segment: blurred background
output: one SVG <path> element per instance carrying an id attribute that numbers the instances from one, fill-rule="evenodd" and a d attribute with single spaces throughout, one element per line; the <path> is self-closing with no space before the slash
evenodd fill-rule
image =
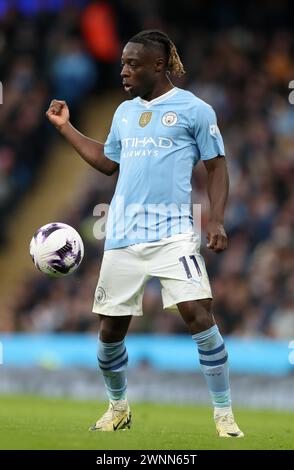
<path id="1" fill-rule="evenodd" d="M 187 73 L 176 85 L 188 89 L 214 107 L 224 139 L 231 181 L 231 187 L 226 219 L 229 249 L 221 255 L 210 254 L 203 243 L 203 251 L 215 298 L 214 312 L 222 334 L 226 336 L 230 356 L 234 396 L 237 403 L 263 407 L 294 408 L 293 380 L 294 344 L 294 106 L 289 103 L 289 82 L 294 79 L 294 58 L 293 11 L 288 0 L 247 1 L 243 4 L 229 0 L 181 0 L 181 8 L 167 0 L 103 0 L 99 1 L 73 0 L 0 0 L 0 79 L 3 85 L 3 102 L 0 106 L 0 258 L 1 273 L 0 294 L 0 337 L 3 347 L 3 364 L 0 368 L 0 392 L 34 392 L 61 395 L 104 397 L 102 381 L 97 372 L 95 353 L 98 319 L 91 311 L 93 295 L 103 254 L 103 242 L 93 238 L 93 227 L 98 218 L 92 215 L 96 204 L 110 202 L 118 176 L 107 177 L 88 167 L 46 121 L 45 112 L 52 98 L 65 99 L 69 104 L 72 123 L 88 136 L 102 140 L 106 138 L 114 110 L 126 97 L 121 90 L 120 69 L 121 50 L 130 37 L 142 29 L 156 28 L 167 32 L 177 46 Z M 144 317 L 132 321 L 128 340 L 130 363 L 130 395 L 139 400 L 185 400 L 209 402 L 202 376 L 193 373 L 197 367 L 196 352 L 182 320 L 175 314 L 163 311 L 159 283 L 152 280 L 147 286 L 144 297 Z M 28 244 L 37 228 L 52 221 L 61 221 L 74 226 L 80 233 L 85 243 L 85 259 L 76 274 L 62 280 L 50 279 L 37 271 L 29 258 Z M 205 172 L 200 163 L 193 175 L 193 202 L 202 204 L 202 237 L 204 241 L 209 208 Z"/>

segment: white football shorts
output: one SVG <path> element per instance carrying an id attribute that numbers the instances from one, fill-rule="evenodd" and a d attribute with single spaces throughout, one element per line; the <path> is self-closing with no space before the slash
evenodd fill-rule
<path id="1" fill-rule="evenodd" d="M 142 301 L 146 282 L 153 277 L 157 277 L 160 281 L 162 288 L 162 295 L 163 305 L 165 309 L 177 310 L 177 303 L 192 300 L 207 298 L 212 298 L 212 294 L 204 260 L 199 251 L 200 247 L 200 239 L 195 233 L 187 233 L 177 235 L 154 242 L 136 244 L 123 248 L 105 251 L 100 272 L 99 280 L 95 293 L 93 312 L 110 316 L 142 315 Z"/>

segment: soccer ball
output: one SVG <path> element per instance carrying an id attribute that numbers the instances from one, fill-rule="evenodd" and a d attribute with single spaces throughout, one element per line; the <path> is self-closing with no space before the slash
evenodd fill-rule
<path id="1" fill-rule="evenodd" d="M 50 223 L 43 226 L 36 231 L 30 243 L 30 254 L 35 265 L 42 272 L 53 277 L 62 277 L 70 274 L 77 270 L 84 256 L 84 248 L 82 239 L 76 230 L 72 227 L 66 224 L 57 222 L 59 223 Z"/>

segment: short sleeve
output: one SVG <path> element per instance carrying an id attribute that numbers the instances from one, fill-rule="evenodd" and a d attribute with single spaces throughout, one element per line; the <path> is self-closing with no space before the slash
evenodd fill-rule
<path id="1" fill-rule="evenodd" d="M 225 154 L 224 145 L 222 137 L 219 128 L 218 128 L 216 115 L 212 107 L 206 103 L 203 103 L 203 105 L 197 107 L 195 114 L 194 123 L 194 135 L 199 152 L 200 158 L 202 160 L 206 160 L 214 158 L 217 156 L 224 156 Z"/>
<path id="2" fill-rule="evenodd" d="M 118 116 L 117 110 L 113 117 L 111 128 L 106 141 L 104 145 L 104 153 L 106 157 L 118 163 L 120 163 L 121 146 L 121 142 L 120 138 L 117 124 L 118 120 Z"/>

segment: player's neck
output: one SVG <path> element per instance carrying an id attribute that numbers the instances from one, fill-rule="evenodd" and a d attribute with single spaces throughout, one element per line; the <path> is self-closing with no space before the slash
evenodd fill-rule
<path id="1" fill-rule="evenodd" d="M 152 91 L 142 98 L 143 99 L 146 101 L 150 101 L 163 95 L 174 88 L 174 86 L 168 79 L 166 82 L 162 83 L 157 83 L 159 84 L 155 86 Z"/>

